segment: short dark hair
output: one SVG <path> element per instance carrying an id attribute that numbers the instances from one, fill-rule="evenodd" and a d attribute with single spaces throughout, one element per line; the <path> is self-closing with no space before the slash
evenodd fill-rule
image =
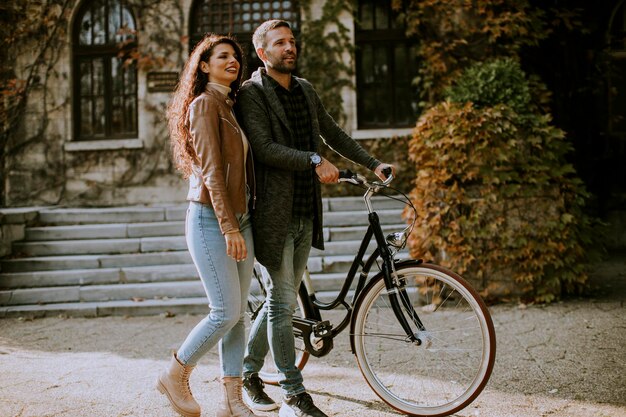
<path id="1" fill-rule="evenodd" d="M 285 27 L 291 30 L 291 27 L 289 23 L 283 20 L 274 19 L 266 21 L 259 26 L 255 31 L 252 38 L 253 43 L 255 50 L 261 48 L 265 49 L 266 45 L 266 34 L 270 31 L 280 27 Z"/>

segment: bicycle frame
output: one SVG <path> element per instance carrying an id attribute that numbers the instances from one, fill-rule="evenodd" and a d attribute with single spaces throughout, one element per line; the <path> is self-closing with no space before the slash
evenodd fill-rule
<path id="1" fill-rule="evenodd" d="M 395 255 L 404 248 L 411 223 L 403 231 L 385 235 L 378 215 L 372 207 L 371 196 L 391 182 L 391 177 L 383 183 L 375 182 L 370 183 L 363 177 L 348 172 L 339 178 L 367 188 L 364 198 L 368 213 L 368 226 L 338 295 L 328 303 L 318 300 L 308 272 L 304 275 L 296 301 L 300 309 L 293 317 L 295 344 L 295 365 L 302 370 L 310 356 L 324 356 L 333 349 L 334 338 L 350 325 L 350 346 L 363 376 L 376 395 L 394 409 L 413 416 L 439 416 L 450 415 L 467 406 L 478 396 L 487 383 L 495 362 L 495 332 L 489 311 L 479 295 L 463 277 L 442 267 L 412 259 L 395 260 Z M 342 306 L 347 310 L 336 327 L 322 317 L 322 310 L 332 310 Z M 283 375 L 269 366 L 259 372 L 267 383 L 278 384 Z M 258 312 L 263 306 L 254 302 L 252 311 Z M 350 300 L 348 294 L 354 283 L 355 290 Z M 375 249 L 366 257 L 370 244 Z M 415 209 L 404 193 L 407 204 Z"/>
<path id="2" fill-rule="evenodd" d="M 332 339 L 346 328 L 352 321 L 352 312 L 368 282 L 368 278 L 371 268 L 378 259 L 382 259 L 382 266 L 381 270 L 390 299 L 390 303 L 395 315 L 406 334 L 409 341 L 417 344 L 421 343 L 412 329 L 406 317 L 405 312 L 410 317 L 412 322 L 419 330 L 423 331 L 424 327 L 415 311 L 409 302 L 407 294 L 402 290 L 403 282 L 397 279 L 396 272 L 396 264 L 403 264 L 408 261 L 396 261 L 388 245 L 381 226 L 378 214 L 374 210 L 371 204 L 371 198 L 378 189 L 370 186 L 364 196 L 365 203 L 367 208 L 369 225 L 363 238 L 340 291 L 336 298 L 327 304 L 316 299 L 314 288 L 307 272 L 299 290 L 301 299 L 305 304 L 307 316 L 318 320 L 318 323 L 311 320 L 294 317 L 294 326 L 303 338 L 308 351 L 315 356 L 324 356 L 332 350 Z M 340 306 L 346 307 L 347 312 L 341 322 L 335 328 L 327 321 L 323 321 L 319 310 L 332 310 Z M 346 302 L 347 295 L 359 269 L 361 268 L 356 288 L 350 303 Z M 363 264 L 363 259 L 373 236 L 378 246 Z M 310 339 L 311 332 L 322 341 L 322 348 L 318 349 L 312 346 Z M 418 264 L 422 261 L 409 261 Z"/>

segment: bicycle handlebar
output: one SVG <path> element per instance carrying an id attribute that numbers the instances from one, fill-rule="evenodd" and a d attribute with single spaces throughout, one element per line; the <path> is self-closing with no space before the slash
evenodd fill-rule
<path id="1" fill-rule="evenodd" d="M 370 182 L 363 176 L 357 173 L 354 173 L 348 169 L 339 171 L 339 182 L 348 182 L 357 185 L 361 184 L 373 189 L 377 189 L 380 187 L 387 187 L 391 182 L 395 178 L 391 174 L 391 168 L 385 168 L 382 172 L 387 178 L 383 182 L 373 181 L 375 182 Z"/>
<path id="2" fill-rule="evenodd" d="M 373 208 L 371 202 L 371 197 L 382 189 L 387 187 L 394 177 L 391 174 L 391 168 L 387 168 L 382 171 L 388 177 L 382 182 L 374 181 L 369 183 L 363 175 L 353 173 L 349 170 L 343 170 L 339 172 L 339 182 L 348 182 L 357 185 L 364 185 L 367 189 L 363 197 L 364 198 L 368 213 L 373 213 Z"/>

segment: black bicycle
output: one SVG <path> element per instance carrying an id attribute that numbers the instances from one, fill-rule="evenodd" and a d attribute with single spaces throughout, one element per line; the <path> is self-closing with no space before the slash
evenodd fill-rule
<path id="1" fill-rule="evenodd" d="M 405 245 L 413 224 L 401 231 L 384 236 L 377 213 L 373 210 L 371 196 L 390 187 L 392 176 L 383 182 L 368 182 L 363 176 L 346 171 L 341 173 L 340 181 L 358 185 L 365 189 L 364 199 L 369 219 L 369 225 L 339 294 L 330 303 L 317 300 L 310 276 L 306 272 L 298 296 L 298 306 L 293 322 L 296 341 L 296 365 L 302 370 L 311 355 L 318 357 L 326 355 L 333 349 L 333 338 L 349 326 L 351 350 L 365 379 L 374 392 L 392 408 L 412 416 L 446 416 L 461 410 L 473 401 L 484 388 L 491 374 L 495 359 L 496 338 L 493 324 L 488 308 L 475 290 L 459 275 L 440 266 L 418 260 L 395 259 Z M 251 294 L 248 304 L 251 321 L 255 318 L 265 298 L 261 275 L 267 271 L 257 266 L 255 274 L 259 288 Z M 279 378 L 270 355 L 260 376 L 266 383 L 277 384 Z M 345 308 L 345 317 L 336 325 L 323 318 L 322 311 Z M 377 248 L 364 260 L 368 245 L 373 237 Z M 407 195 L 400 200 L 416 210 Z M 349 293 L 358 272 L 358 280 L 350 300 Z"/>

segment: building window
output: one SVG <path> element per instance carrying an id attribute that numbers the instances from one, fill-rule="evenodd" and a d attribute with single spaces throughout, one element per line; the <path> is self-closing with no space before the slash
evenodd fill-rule
<path id="1" fill-rule="evenodd" d="M 75 21 L 73 32 L 74 116 L 74 126 L 75 138 L 79 140 L 130 138 L 137 137 L 137 69 L 135 63 L 128 59 L 128 55 L 136 46 L 136 27 L 133 15 L 125 0 L 96 0 L 83 2 Z"/>
<path id="2" fill-rule="evenodd" d="M 416 90 L 411 84 L 417 73 L 416 46 L 406 36 L 404 23 L 391 8 L 391 0 L 359 0 L 355 28 L 358 128 L 404 127 L 413 126 L 417 120 L 418 102 Z"/>
<path id="3" fill-rule="evenodd" d="M 196 0 L 191 7 L 190 38 L 190 50 L 207 33 L 228 34 L 233 35 L 242 46 L 246 55 L 247 66 L 251 72 L 263 65 L 256 55 L 252 42 L 252 35 L 255 29 L 266 20 L 275 19 L 285 20 L 290 24 L 295 35 L 299 34 L 300 18 L 298 1 L 261 1 L 239 0 Z"/>

